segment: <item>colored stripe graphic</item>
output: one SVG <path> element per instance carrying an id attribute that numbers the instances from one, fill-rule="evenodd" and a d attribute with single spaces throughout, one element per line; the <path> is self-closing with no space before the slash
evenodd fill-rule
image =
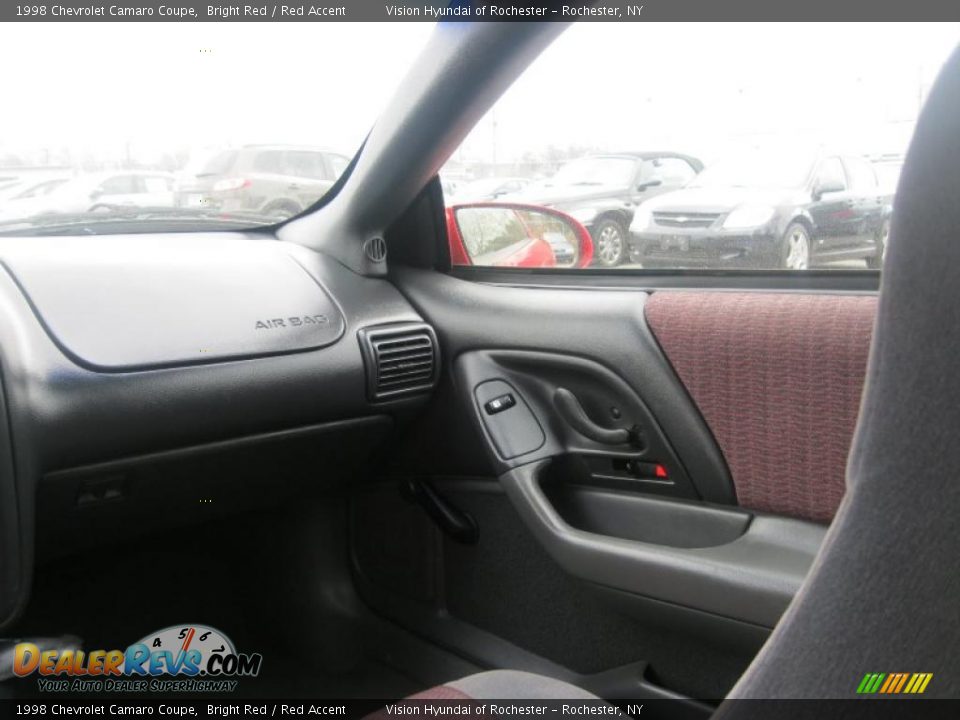
<path id="1" fill-rule="evenodd" d="M 933 677 L 933 673 L 867 673 L 863 677 L 856 689 L 857 694 L 923 694 Z"/>

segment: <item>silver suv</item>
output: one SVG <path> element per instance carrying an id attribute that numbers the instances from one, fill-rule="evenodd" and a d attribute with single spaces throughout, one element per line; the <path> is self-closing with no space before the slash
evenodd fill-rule
<path id="1" fill-rule="evenodd" d="M 178 187 L 176 201 L 179 207 L 220 210 L 226 212 L 250 212 L 282 219 L 295 215 L 310 206 L 326 193 L 345 170 L 349 162 L 345 156 L 312 147 L 274 145 L 250 145 L 234 149 L 224 150 L 212 155 L 198 172 Z"/>

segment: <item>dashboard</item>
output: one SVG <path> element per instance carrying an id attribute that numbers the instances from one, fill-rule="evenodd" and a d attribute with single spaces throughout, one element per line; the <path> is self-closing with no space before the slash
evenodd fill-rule
<path id="1" fill-rule="evenodd" d="M 85 528 L 103 537 L 161 525 L 174 517 L 185 521 L 260 503 L 292 475 L 277 468 L 295 457 L 300 481 L 325 486 L 347 480 L 391 430 L 424 403 L 440 369 L 433 332 L 390 282 L 359 276 L 323 254 L 253 233 L 7 239 L 0 241 L 0 366 L 2 370 L 0 425 L 0 625 L 10 621 L 26 599 L 34 558 L 58 552 Z M 371 393 L 371 373 L 378 378 L 377 347 L 363 347 L 365 333 L 388 338 L 417 330 L 433 344 L 429 372 L 408 388 L 401 384 L 386 394 Z"/>

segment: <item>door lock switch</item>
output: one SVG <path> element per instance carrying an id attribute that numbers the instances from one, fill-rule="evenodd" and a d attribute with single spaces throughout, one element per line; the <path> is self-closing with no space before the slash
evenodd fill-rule
<path id="1" fill-rule="evenodd" d="M 516 405 L 516 399 L 512 393 L 507 393 L 492 399 L 485 403 L 484 408 L 488 415 L 494 415 L 509 409 Z"/>

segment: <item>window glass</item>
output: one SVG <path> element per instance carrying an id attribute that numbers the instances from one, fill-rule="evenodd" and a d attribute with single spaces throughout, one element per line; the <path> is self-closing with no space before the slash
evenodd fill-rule
<path id="1" fill-rule="evenodd" d="M 847 181 L 843 166 L 838 158 L 832 157 L 823 160 L 817 172 L 816 185 L 820 188 L 829 188 L 833 191 L 841 191 L 847 189 Z"/>
<path id="2" fill-rule="evenodd" d="M 141 191 L 141 184 L 138 177 L 134 175 L 117 175 L 106 179 L 100 183 L 98 190 L 100 194 L 105 195 L 133 194 Z"/>
<path id="3" fill-rule="evenodd" d="M 870 270 L 882 265 L 886 231 L 896 207 L 893 194 L 904 153 L 929 90 L 960 36 L 958 23 L 913 24 L 779 23 L 581 23 L 573 24 L 521 75 L 462 143 L 440 172 L 447 207 L 477 200 L 541 205 L 566 213 L 572 226 L 584 228 L 592 245 L 592 260 L 576 265 L 584 271 L 697 270 Z M 508 266 L 501 256 L 479 256 L 451 247 L 451 257 L 462 264 Z M 509 178 L 527 181 L 521 190 L 497 196 L 491 191 Z M 841 220 L 832 206 L 840 190 L 849 204 Z M 824 52 L 794 53 L 798 36 Z"/>
<path id="4" fill-rule="evenodd" d="M 547 185 L 560 186 L 581 185 L 579 186 L 626 186 L 631 182 L 638 170 L 638 161 L 630 158 L 606 157 L 596 157 L 577 160 L 563 165 L 553 176 Z"/>
<path id="5" fill-rule="evenodd" d="M 895 192 L 899 181 L 900 173 L 902 166 L 902 160 L 898 159 L 889 159 L 885 158 L 873 162 L 873 166 L 877 179 L 878 186 L 882 195 L 887 196 L 892 196 Z"/>
<path id="6" fill-rule="evenodd" d="M 311 179 L 325 179 L 327 176 L 322 154 L 316 152 L 302 151 L 291 151 L 286 154 L 284 168 L 286 174 L 296 177 Z"/>
<path id="7" fill-rule="evenodd" d="M 643 163 L 641 180 L 645 182 L 650 181 L 658 181 L 671 184 L 684 185 L 696 176 L 696 172 L 687 161 L 677 158 L 664 157 L 647 161 Z"/>
<path id="8" fill-rule="evenodd" d="M 26 199 L 45 196 L 67 181 L 64 179 L 55 179 L 28 186 L 24 191 L 14 195 L 13 199 Z"/>
<path id="9" fill-rule="evenodd" d="M 333 154 L 328 154 L 327 159 L 330 165 L 332 172 L 334 178 L 339 178 L 345 171 L 349 163 L 348 159 L 342 156 Z"/>
<path id="10" fill-rule="evenodd" d="M 878 185 L 876 175 L 871 164 L 865 159 L 853 157 L 844 158 L 844 163 L 850 183 L 851 189 L 855 191 L 875 191 Z"/>
<path id="11" fill-rule="evenodd" d="M 200 170 L 197 174 L 198 176 L 223 174 L 231 170 L 235 162 L 238 153 L 235 151 L 224 151 L 215 153 L 205 162 Z"/>
<path id="12" fill-rule="evenodd" d="M 160 193 L 169 192 L 172 188 L 172 181 L 167 178 L 155 176 L 149 176 L 144 178 L 144 183 L 146 192 L 151 193 Z"/>
<path id="13" fill-rule="evenodd" d="M 132 171 L 155 177 L 170 172 L 175 186 L 170 191 L 153 179 L 133 194 L 129 178 L 106 186 L 103 192 L 126 195 L 124 229 L 136 233 L 142 221 L 128 210 L 141 202 L 158 212 L 143 215 L 143 231 L 156 230 L 156 217 L 171 217 L 178 229 L 249 226 L 272 224 L 325 195 L 353 157 L 435 28 L 431 22 L 180 23 L 174 41 L 153 22 L 123 24 L 91 22 L 79 29 L 71 23 L 20 23 L 0 40 L 0 67 L 29 69 L 0 75 L 0 96 L 13 111 L 0 112 L 0 177 L 17 184 L 57 172 L 70 179 L 44 198 L 17 199 L 0 192 L 0 231 L 8 234 L 72 221 L 95 205 L 87 201 L 105 177 Z M 90 232 L 107 231 L 112 203 L 101 202 L 85 227 Z M 282 114 L 274 102 L 249 102 L 250 97 L 265 93 L 282 100 Z M 90 90 L 106 81 L 123 92 L 98 93 Z M 306 80 L 311 68 L 336 68 Z M 70 108 L 70 122 L 63 122 L 63 108 Z M 374 46 L 376 53 L 357 51 Z"/>
<path id="14" fill-rule="evenodd" d="M 257 151 L 254 157 L 253 168 L 254 172 L 276 174 L 286 174 L 287 168 L 285 161 L 285 155 L 284 151 L 274 150 L 272 151 Z"/>

